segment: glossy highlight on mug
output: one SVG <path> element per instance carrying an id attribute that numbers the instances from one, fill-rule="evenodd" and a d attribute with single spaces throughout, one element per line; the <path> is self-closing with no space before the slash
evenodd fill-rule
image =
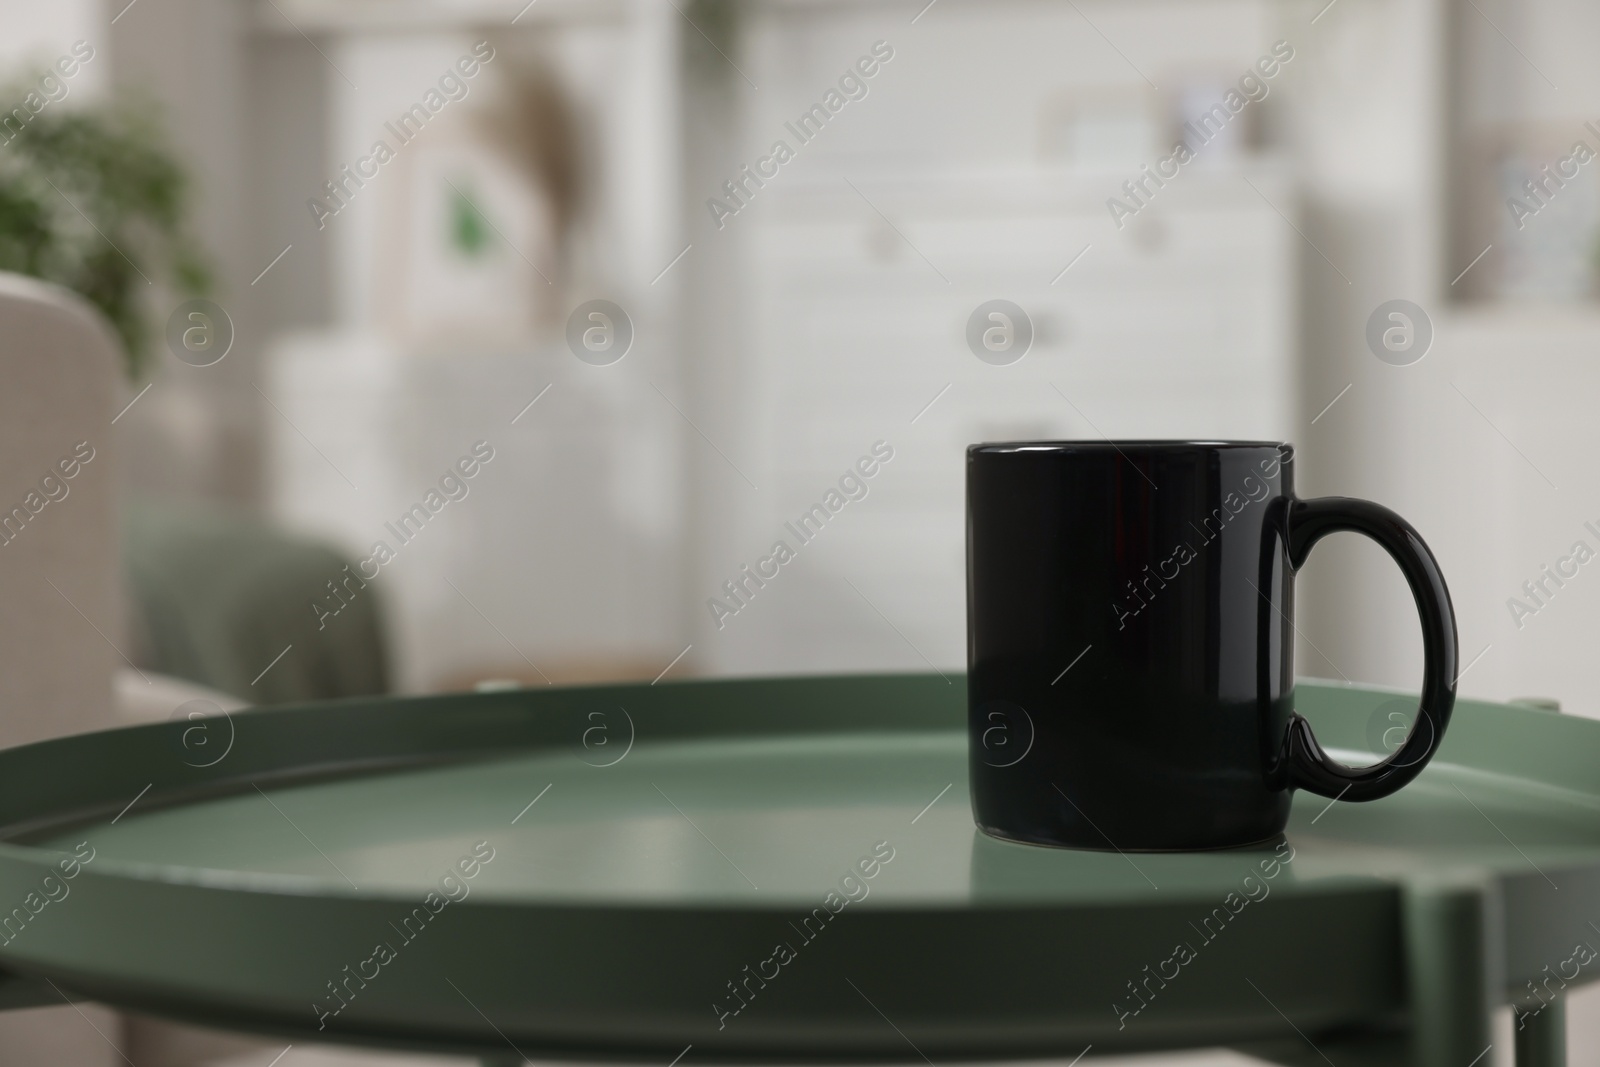
<path id="1" fill-rule="evenodd" d="M 1190 524 L 1202 550 L 1221 536 L 1223 526 L 1251 505 L 1266 500 L 1271 492 L 1267 479 L 1274 477 L 1283 465 L 1293 461 L 1292 451 L 1285 446 L 1276 458 L 1260 460 L 1261 478 L 1252 473 L 1246 475 L 1237 491 L 1227 493 L 1222 499 L 1220 507 L 1213 508 L 1210 514 L 1201 518 L 1199 525 Z M 1131 579 L 1126 585 L 1134 607 L 1125 602 L 1113 604 L 1112 609 L 1118 617 L 1120 631 L 1126 624 L 1126 620 L 1142 611 L 1167 583 L 1176 579 L 1182 567 L 1200 556 L 1191 541 L 1186 540 L 1179 543 L 1168 558 L 1157 565 L 1154 571 L 1147 564 L 1137 587 Z"/>

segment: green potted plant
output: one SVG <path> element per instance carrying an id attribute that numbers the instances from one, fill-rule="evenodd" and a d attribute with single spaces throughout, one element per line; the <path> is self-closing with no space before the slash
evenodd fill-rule
<path id="1" fill-rule="evenodd" d="M 149 310 L 156 297 L 207 295 L 210 274 L 185 225 L 191 190 L 186 173 L 171 150 L 152 104 L 120 98 L 72 107 L 47 107 L 32 115 L 24 127 L 0 131 L 0 269 L 52 281 L 78 293 L 102 311 L 120 338 L 127 354 L 129 376 L 137 379 L 145 369 L 153 338 Z M 24 100 L 30 87 L 24 83 L 0 94 L 0 100 Z"/>

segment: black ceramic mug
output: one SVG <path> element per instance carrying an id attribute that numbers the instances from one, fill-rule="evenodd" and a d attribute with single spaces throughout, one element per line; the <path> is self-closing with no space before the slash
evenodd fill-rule
<path id="1" fill-rule="evenodd" d="M 1293 451 L 1289 445 L 1257 442 L 1104 441 L 983 444 L 967 449 L 970 783 L 976 822 L 988 834 L 1022 842 L 1105 850 L 1188 850 L 1239 846 L 1271 840 L 1284 831 L 1295 787 L 1351 802 L 1388 796 L 1418 776 L 1444 733 L 1453 706 L 1458 653 L 1453 607 L 1435 559 L 1415 530 L 1395 513 L 1374 503 L 1348 498 L 1296 499 L 1293 490 Z M 1376 539 L 1401 567 L 1423 622 L 1424 677 L 1419 710 L 1407 739 L 1391 756 L 1369 767 L 1351 768 L 1334 761 L 1320 748 L 1307 721 L 1293 711 L 1293 579 L 1318 539 L 1343 529 Z"/>

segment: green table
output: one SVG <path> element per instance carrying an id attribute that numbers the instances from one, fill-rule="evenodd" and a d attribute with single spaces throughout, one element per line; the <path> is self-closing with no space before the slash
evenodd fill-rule
<path id="1" fill-rule="evenodd" d="M 1519 1067 L 1563 1062 L 1562 990 L 1593 978 L 1600 906 L 1600 723 L 1537 710 L 1464 701 L 1428 772 L 1393 799 L 1361 806 L 1298 796 L 1286 844 L 1277 849 L 1182 855 L 1073 852 L 1000 843 L 974 831 L 966 796 L 964 686 L 937 676 L 860 676 L 537 690 L 297 706 L 73 737 L 0 752 L 0 1003 L 16 1006 L 82 998 L 208 1025 L 285 1037 L 467 1053 L 488 1058 L 589 1057 L 690 1064 L 721 1060 L 961 1061 L 1225 1044 L 1282 1063 L 1473 1065 L 1489 1046 L 1493 1006 L 1520 1004 Z M 1397 694 L 1306 681 L 1296 699 L 1327 745 L 1360 762 L 1403 720 Z"/>

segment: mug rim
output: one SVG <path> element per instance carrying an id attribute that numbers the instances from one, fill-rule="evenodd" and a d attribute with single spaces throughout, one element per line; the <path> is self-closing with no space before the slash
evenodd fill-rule
<path id="1" fill-rule="evenodd" d="M 968 445 L 968 456 L 984 454 L 990 455 L 1033 452 L 1058 453 L 1099 453 L 1108 452 L 1146 454 L 1165 452 L 1215 451 L 1237 449 L 1269 449 L 1281 452 L 1294 449 L 1289 442 L 1253 440 L 1129 439 L 1125 440 L 1102 439 L 1098 440 L 1039 440 L 1008 442 L 986 442 Z"/>

